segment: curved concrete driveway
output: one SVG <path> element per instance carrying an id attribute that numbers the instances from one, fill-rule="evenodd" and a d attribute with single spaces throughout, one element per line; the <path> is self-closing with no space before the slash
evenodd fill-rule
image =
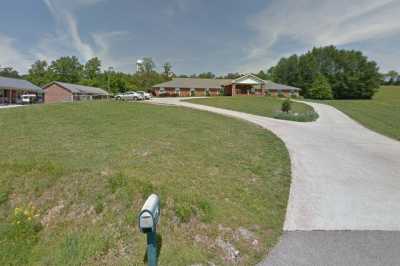
<path id="1" fill-rule="evenodd" d="M 177 105 L 208 111 L 242 119 L 252 122 L 273 132 L 285 142 L 290 154 L 292 166 L 292 181 L 287 212 L 284 227 L 285 233 L 282 242 L 290 231 L 333 230 L 377 230 L 400 231 L 400 142 L 388 138 L 365 128 L 331 106 L 314 103 L 310 103 L 318 113 L 320 117 L 316 122 L 304 123 L 285 121 L 229 110 L 183 102 L 176 98 L 153 99 L 154 103 Z M 269 265 L 293 265 L 287 261 L 281 264 L 277 263 Z M 326 265 L 337 265 L 327 263 Z M 299 263 L 294 265 L 304 265 Z"/>

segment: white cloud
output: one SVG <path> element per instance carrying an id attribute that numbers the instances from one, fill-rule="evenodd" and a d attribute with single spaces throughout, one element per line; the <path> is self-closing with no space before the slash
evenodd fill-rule
<path id="1" fill-rule="evenodd" d="M 94 53 L 92 49 L 89 44 L 83 42 L 79 34 L 79 31 L 77 23 L 73 15 L 68 13 L 67 13 L 65 17 L 68 27 L 69 32 L 74 46 L 79 52 L 82 57 L 86 60 L 91 59 L 94 55 Z"/>
<path id="2" fill-rule="evenodd" d="M 129 32 L 123 31 L 113 31 L 111 32 L 104 32 L 92 33 L 91 36 L 96 46 L 96 56 L 100 58 L 102 62 L 103 68 L 106 69 L 111 66 L 120 71 L 133 72 L 134 70 L 135 63 L 138 57 L 133 55 L 129 56 L 118 56 L 114 54 L 117 50 L 111 48 L 116 47 L 118 42 L 122 40 L 127 41 L 125 40 L 133 38 L 129 34 Z"/>
<path id="3" fill-rule="evenodd" d="M 64 42 L 69 42 L 70 46 L 74 48 L 74 49 L 83 60 L 88 60 L 94 56 L 94 52 L 89 43 L 84 42 L 81 37 L 80 34 L 77 20 L 73 13 L 77 9 L 81 7 L 92 5 L 101 1 L 99 0 L 78 0 L 72 1 L 50 0 L 44 0 L 44 1 L 57 24 L 57 32 L 54 37 L 50 35 L 46 36 L 44 41 L 42 41 L 42 46 L 46 43 L 50 43 L 54 44 L 60 41 Z M 54 52 L 49 52 L 55 54 L 60 53 L 54 51 L 60 46 L 48 46 L 44 45 L 46 46 L 40 48 L 52 51 Z M 38 54 L 42 54 L 47 51 L 39 51 Z M 54 40 L 50 40 L 51 37 Z"/>
<path id="4" fill-rule="evenodd" d="M 71 55 L 77 55 L 81 60 L 86 61 L 95 56 L 101 59 L 104 70 L 109 66 L 113 66 L 119 70 L 133 71 L 134 62 L 137 60 L 131 57 L 127 57 L 116 59 L 113 55 L 112 47 L 120 40 L 129 38 L 128 32 L 124 31 L 98 32 L 87 32 L 87 41 L 84 41 L 80 32 L 76 13 L 82 8 L 97 4 L 107 0 L 74 0 L 70 1 L 56 0 L 43 0 L 55 20 L 57 25 L 55 34 L 48 34 L 43 37 L 34 53 L 37 58 L 43 58 L 49 61 L 54 60 L 60 56 Z"/>
<path id="5" fill-rule="evenodd" d="M 21 52 L 15 48 L 15 40 L 5 35 L 0 33 L 0 67 L 12 67 L 22 73 L 26 73 L 28 68 L 31 63 L 30 56 Z"/>
<path id="6" fill-rule="evenodd" d="M 252 40 L 246 52 L 248 57 L 245 68 L 258 68 L 273 64 L 282 55 L 275 50 L 288 38 L 296 44 L 293 49 L 308 49 L 314 46 L 337 45 L 347 45 L 359 42 L 367 42 L 374 39 L 387 37 L 400 32 L 400 20 L 398 16 L 400 12 L 400 1 L 392 0 L 338 0 L 334 1 L 300 0 L 295 1 L 289 0 L 275 0 L 259 13 L 249 19 L 249 27 L 256 33 L 256 38 Z M 288 53 L 298 52 L 289 49 Z"/>

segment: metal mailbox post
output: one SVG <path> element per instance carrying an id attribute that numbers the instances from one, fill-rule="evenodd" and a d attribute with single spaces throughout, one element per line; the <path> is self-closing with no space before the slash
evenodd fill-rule
<path id="1" fill-rule="evenodd" d="M 159 220 L 160 212 L 160 198 L 155 194 L 151 194 L 148 198 L 144 204 L 140 212 L 139 217 L 139 228 L 142 233 L 146 233 L 147 237 L 147 258 L 149 266 L 157 266 L 157 243 L 156 228 Z"/>

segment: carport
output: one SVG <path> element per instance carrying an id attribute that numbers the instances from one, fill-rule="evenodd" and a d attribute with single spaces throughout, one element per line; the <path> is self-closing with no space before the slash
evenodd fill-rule
<path id="1" fill-rule="evenodd" d="M 43 95 L 43 90 L 39 87 L 36 86 L 30 82 L 25 80 L 12 78 L 0 77 L 0 104 L 4 105 L 5 104 L 16 104 L 20 103 L 21 95 L 26 94 L 34 94 L 40 97 Z"/>

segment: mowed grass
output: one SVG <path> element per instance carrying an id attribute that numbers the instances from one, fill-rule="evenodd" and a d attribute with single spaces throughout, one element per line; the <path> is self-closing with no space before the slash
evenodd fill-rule
<path id="1" fill-rule="evenodd" d="M 159 261 L 159 265 L 187 265 L 201 263 L 252 265 L 259 261 L 276 242 L 282 230 L 290 183 L 290 163 L 288 153 L 283 143 L 271 133 L 246 122 L 209 113 L 176 107 L 163 107 L 140 103 L 97 102 L 71 104 L 41 105 L 4 110 L 0 110 L 0 265 L 144 265 L 146 237 L 138 231 L 137 215 L 146 197 L 153 192 L 160 194 L 162 205 L 161 218 L 158 230 L 163 241 Z M 230 244 L 241 253 L 236 261 L 229 257 Z"/>
<path id="2" fill-rule="evenodd" d="M 283 99 L 276 97 L 252 97 L 239 96 L 235 97 L 216 97 L 193 99 L 188 100 L 188 102 L 222 108 L 232 110 L 253 114 L 262 116 L 273 117 L 281 110 Z M 308 105 L 302 103 L 292 102 L 292 111 L 296 113 L 302 114 L 309 113 L 314 111 L 312 107 Z"/>
<path id="3" fill-rule="evenodd" d="M 327 103 L 342 111 L 368 128 L 377 132 L 398 140 L 400 140 L 400 86 L 382 86 L 372 100 L 341 100 L 323 101 L 323 103 Z"/>

